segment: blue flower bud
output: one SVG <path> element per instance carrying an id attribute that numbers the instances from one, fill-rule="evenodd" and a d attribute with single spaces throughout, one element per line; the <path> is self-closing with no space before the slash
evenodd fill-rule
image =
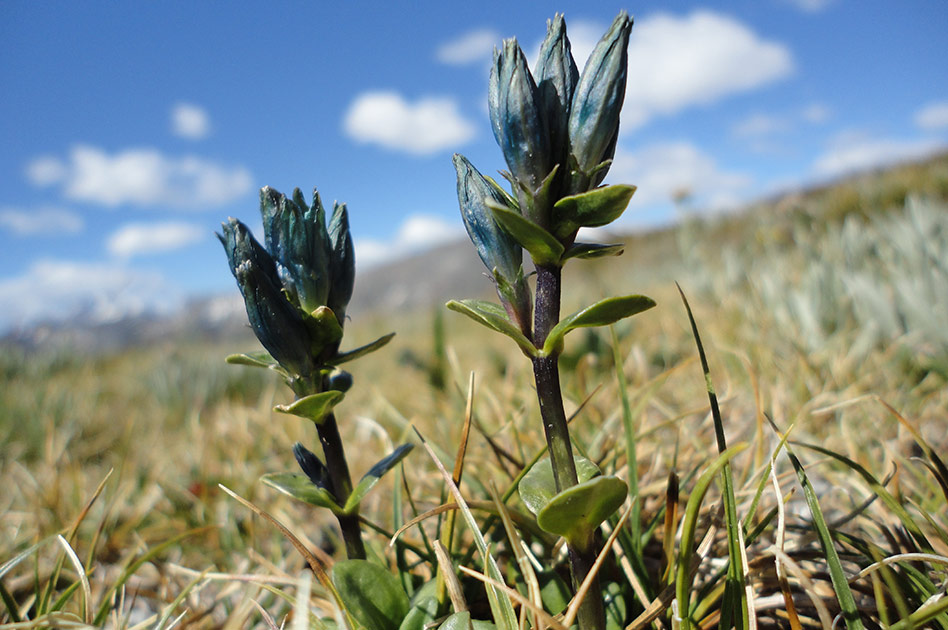
<path id="1" fill-rule="evenodd" d="M 457 192 L 462 218 L 470 239 L 474 245 L 478 255 L 489 271 L 497 268 L 507 277 L 514 278 L 522 264 L 522 247 L 496 223 L 491 212 L 486 204 L 487 199 L 501 205 L 507 205 L 505 196 L 462 155 L 454 153 L 453 160 L 457 173 Z"/>
<path id="2" fill-rule="evenodd" d="M 344 326 L 345 312 L 353 293 L 355 274 L 355 260 L 354 249 L 350 233 L 346 205 L 335 203 L 328 230 L 330 250 L 330 286 L 327 305 L 335 314 L 341 326 Z"/>
<path id="3" fill-rule="evenodd" d="M 267 248 L 275 260 L 282 284 L 291 300 L 307 313 L 311 313 L 320 306 L 326 305 L 330 289 L 330 246 L 325 224 L 325 212 L 315 190 L 313 207 L 306 203 L 299 189 L 294 190 L 294 199 L 288 199 L 282 194 L 266 186 L 261 191 L 261 210 Z"/>
<path id="4" fill-rule="evenodd" d="M 566 25 L 562 14 L 556 14 L 552 21 L 548 21 L 547 35 L 541 46 L 539 57 L 535 72 L 540 101 L 549 129 L 551 150 L 554 162 L 562 164 L 560 173 L 567 173 L 569 141 L 567 128 L 570 108 L 574 92 L 579 79 L 579 73 L 571 52 L 571 46 L 566 34 Z"/>
<path id="5" fill-rule="evenodd" d="M 511 173 L 516 180 L 532 194 L 536 192 L 553 167 L 550 152 L 549 134 L 539 98 L 537 88 L 522 51 L 515 39 L 507 39 L 501 50 L 495 50 L 489 85 L 489 111 L 495 137 L 501 148 Z M 529 205 L 521 203 L 522 208 Z"/>
<path id="6" fill-rule="evenodd" d="M 486 204 L 488 200 L 501 205 L 508 205 L 505 194 L 499 186 L 485 177 L 462 155 L 456 153 L 453 158 L 457 173 L 457 189 L 462 218 L 471 241 L 495 283 L 500 298 L 512 320 L 523 330 L 528 331 L 530 324 L 531 300 L 528 286 L 524 278 L 522 267 L 523 250 L 520 244 L 497 224 Z"/>
<path id="7" fill-rule="evenodd" d="M 596 184 L 589 181 L 594 175 L 600 181 L 605 175 L 605 168 L 595 173 L 597 166 L 614 155 L 619 123 L 619 116 L 626 90 L 628 54 L 627 49 L 632 21 L 624 10 L 617 16 L 609 30 L 598 43 L 586 64 L 573 97 L 568 124 L 570 149 L 581 178 L 586 180 L 582 189 L 572 192 L 582 192 Z"/>
<path id="8" fill-rule="evenodd" d="M 247 227 L 235 219 L 221 225 L 223 234 L 217 234 L 225 249 L 230 267 L 243 296 L 249 321 L 256 336 L 273 358 L 293 375 L 308 375 L 315 370 L 312 338 L 302 312 L 287 299 L 282 287 L 275 262 L 268 252 L 255 240 Z"/>
<path id="9" fill-rule="evenodd" d="M 293 453 L 300 467 L 309 479 L 318 487 L 331 492 L 331 476 L 327 468 L 315 454 L 300 443 L 296 442 L 293 447 Z"/>

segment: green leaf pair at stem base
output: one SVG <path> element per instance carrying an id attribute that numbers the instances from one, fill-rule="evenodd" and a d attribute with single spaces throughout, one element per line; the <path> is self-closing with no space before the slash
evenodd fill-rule
<path id="1" fill-rule="evenodd" d="M 600 470 L 594 463 L 581 456 L 573 456 L 579 483 L 557 494 L 551 460 L 547 458 L 540 461 L 524 476 L 519 485 L 520 498 L 536 516 L 538 525 L 545 531 L 562 537 L 572 544 L 586 544 L 597 527 L 621 506 L 628 493 L 628 485 L 619 478 L 611 476 L 600 476 Z"/>

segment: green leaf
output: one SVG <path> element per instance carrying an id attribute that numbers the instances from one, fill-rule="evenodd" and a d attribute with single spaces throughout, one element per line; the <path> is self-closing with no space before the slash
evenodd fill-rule
<path id="1" fill-rule="evenodd" d="M 454 613 L 447 617 L 443 623 L 439 626 L 439 630 L 472 630 L 471 616 L 469 611 L 463 611 Z"/>
<path id="2" fill-rule="evenodd" d="M 493 623 L 483 620 L 472 620 L 471 615 L 469 611 L 462 611 L 451 614 L 439 627 L 438 625 L 439 630 L 493 630 L 497 627 Z"/>
<path id="3" fill-rule="evenodd" d="M 388 344 L 395 335 L 395 331 L 383 336 L 368 344 L 359 347 L 350 351 L 339 353 L 326 362 L 329 365 L 336 366 L 349 361 L 356 359 L 373 352 Z"/>
<path id="4" fill-rule="evenodd" d="M 347 560 L 335 563 L 332 569 L 332 581 L 338 592 L 341 600 L 350 614 L 367 629 L 376 630 L 397 630 L 409 611 L 409 599 L 401 587 L 397 578 L 384 567 L 366 560 Z"/>
<path id="5" fill-rule="evenodd" d="M 375 464 L 361 479 L 350 495 L 343 509 L 347 513 L 351 513 L 356 510 L 362 499 L 380 479 L 383 475 L 403 460 L 414 447 L 410 442 L 399 446 L 389 455 Z"/>
<path id="6" fill-rule="evenodd" d="M 555 235 L 560 238 L 567 236 L 580 227 L 597 227 L 606 225 L 616 220 L 625 210 L 637 187 L 626 185 L 613 185 L 598 188 L 582 193 L 565 197 L 556 202 L 553 209 L 553 217 L 556 228 Z"/>
<path id="7" fill-rule="evenodd" d="M 511 337 L 528 357 L 533 357 L 536 353 L 536 349 L 521 331 L 509 319 L 505 310 L 500 305 L 484 300 L 466 299 L 464 300 L 451 300 L 446 305 L 448 309 L 464 314 L 481 324 L 491 329 Z"/>
<path id="8" fill-rule="evenodd" d="M 552 468 L 551 458 L 546 457 L 535 464 L 523 477 L 517 487 L 522 501 L 532 513 L 537 514 L 547 505 L 557 493 Z M 587 481 L 601 474 L 600 470 L 597 465 L 586 458 L 575 454 L 573 457 L 578 479 L 580 483 Z"/>
<path id="9" fill-rule="evenodd" d="M 288 405 L 279 405 L 275 407 L 274 411 L 298 416 L 312 421 L 317 425 L 322 424 L 323 420 L 344 397 L 344 393 L 336 390 L 330 390 L 301 398 Z"/>
<path id="10" fill-rule="evenodd" d="M 627 496 L 629 486 L 622 480 L 612 475 L 594 478 L 571 487 L 554 496 L 544 508 L 537 513 L 537 524 L 546 531 L 563 537 L 572 544 L 581 544 L 589 539 L 589 534 L 620 507 Z"/>
<path id="11" fill-rule="evenodd" d="M 271 369 L 285 378 L 290 378 L 289 373 L 275 360 L 265 351 L 242 354 L 233 354 L 226 357 L 225 362 L 229 364 Z"/>
<path id="12" fill-rule="evenodd" d="M 606 630 L 624 630 L 625 624 L 627 605 L 624 595 L 620 586 L 614 582 L 610 582 L 605 586 L 603 595 L 606 620 Z"/>
<path id="13" fill-rule="evenodd" d="M 543 356 L 548 356 L 559 349 L 564 337 L 569 331 L 581 327 L 590 327 L 610 325 L 624 318 L 629 317 L 654 307 L 656 303 L 650 298 L 640 295 L 631 295 L 607 298 L 585 308 L 570 315 L 555 325 L 548 335 L 541 352 Z"/>
<path id="14" fill-rule="evenodd" d="M 563 255 L 562 262 L 571 258 L 586 259 L 591 259 L 609 256 L 620 256 L 624 251 L 624 244 L 620 243 L 610 244 L 588 243 L 574 243 Z"/>
<path id="15" fill-rule="evenodd" d="M 410 609 L 399 626 L 399 630 L 422 630 L 432 623 L 438 613 L 437 580 L 432 579 L 416 590 L 411 600 Z"/>
<path id="16" fill-rule="evenodd" d="M 319 306 L 304 320 L 311 333 L 314 347 L 320 349 L 330 345 L 338 343 L 343 338 L 343 330 L 334 312 L 328 306 Z"/>
<path id="17" fill-rule="evenodd" d="M 230 355 L 225 358 L 226 363 L 236 365 L 240 365 L 265 368 L 274 368 L 279 366 L 278 362 L 272 358 L 268 352 L 264 351 L 250 353 L 234 354 Z"/>
<path id="18" fill-rule="evenodd" d="M 550 614 L 557 615 L 566 610 L 571 599 L 571 592 L 569 587 L 561 577 L 556 573 L 552 571 L 538 573 L 537 576 L 540 587 L 541 600 L 545 608 Z"/>
<path id="19" fill-rule="evenodd" d="M 297 473 L 271 473 L 260 477 L 263 483 L 280 491 L 296 499 L 314 506 L 326 508 L 338 514 L 342 513 L 342 508 L 338 505 L 330 492 L 315 485 L 307 476 Z"/>
<path id="20" fill-rule="evenodd" d="M 490 199 L 486 199 L 485 204 L 491 211 L 496 221 L 522 246 L 527 250 L 536 264 L 547 265 L 557 265 L 565 249 L 556 237 L 540 226 L 507 207 L 494 203 Z"/>

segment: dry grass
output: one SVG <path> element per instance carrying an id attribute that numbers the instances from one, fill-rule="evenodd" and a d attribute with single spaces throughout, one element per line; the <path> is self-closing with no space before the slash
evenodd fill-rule
<path id="1" fill-rule="evenodd" d="M 845 571 L 853 577 L 872 560 L 917 550 L 948 557 L 946 498 L 914 431 L 937 453 L 948 453 L 947 345 L 909 330 L 866 337 L 867 317 L 841 295 L 816 344 L 792 324 L 794 311 L 760 288 L 765 273 L 801 293 L 797 300 L 823 300 L 800 279 L 835 256 L 826 250 L 845 219 L 869 226 L 900 214 L 906 191 L 921 190 L 942 200 L 947 196 L 945 159 L 893 172 L 887 188 L 877 179 L 858 181 L 754 210 L 750 216 L 692 223 L 681 232 L 630 238 L 623 259 L 573 264 L 567 277 L 564 313 L 607 295 L 641 292 L 657 300 L 659 308 L 616 327 L 639 440 L 637 451 L 642 527 L 657 526 L 640 560 L 653 597 L 668 563 L 662 545 L 669 473 L 681 479 L 679 520 L 695 480 L 715 456 L 712 417 L 688 322 L 672 280 L 678 280 L 689 296 L 709 354 L 729 445 L 744 441 L 750 447 L 732 461 L 739 508 L 751 534 L 763 522 L 761 534 L 747 544 L 748 573 L 760 627 L 790 627 L 775 557 L 781 557 L 801 625 L 814 627 L 840 611 L 806 504 L 786 457 L 780 454 L 772 480 L 766 468 L 780 441 L 767 417 L 799 443 L 816 443 L 864 467 L 910 515 L 932 547 L 922 550 L 893 510 L 853 468 L 798 444 L 794 446 L 837 538 Z M 334 555 L 339 545 L 331 518 L 279 495 L 255 482 L 262 473 L 293 469 L 290 444 L 315 442 L 313 428 L 270 409 L 290 396 L 272 373 L 222 364 L 224 355 L 257 347 L 250 338 L 225 345 L 162 345 L 98 357 L 4 353 L 0 368 L 0 563 L 41 542 L 0 577 L 23 622 L 53 610 L 58 597 L 69 617 L 122 627 L 171 625 L 214 628 L 278 625 L 291 610 L 304 562 L 278 533 L 217 488 L 220 483 L 270 512 L 308 544 Z M 416 428 L 450 457 L 461 434 L 469 373 L 476 373 L 475 424 L 462 491 L 470 500 L 489 501 L 487 481 L 504 490 L 543 442 L 527 363 L 516 349 L 453 314 L 445 316 L 445 390 L 436 389 L 418 363 L 434 366 L 431 312 L 378 316 L 354 322 L 347 341 L 354 345 L 394 329 L 400 334 L 389 348 L 353 366 L 356 385 L 338 411 L 356 476 Z M 580 409 L 573 436 L 590 458 L 626 477 L 621 412 L 608 331 L 572 333 L 563 362 L 574 367 L 563 380 L 568 413 Z M 916 570 L 944 591 L 945 566 L 918 560 L 853 579 L 852 590 L 869 627 L 897 621 L 920 604 L 906 583 Z M 727 544 L 714 487 L 700 508 L 698 537 L 706 536 L 692 598 L 702 625 L 716 624 Z M 418 513 L 437 506 L 444 497 L 441 479 L 421 452 L 408 458 L 404 476 Z M 391 531 L 393 492 L 375 490 L 362 509 L 367 518 Z M 629 583 L 628 556 L 620 552 L 603 569 L 608 582 Z M 88 573 L 89 593 L 84 595 L 79 574 L 54 537 L 61 532 Z M 369 539 L 377 555 L 392 558 L 385 535 Z M 331 615 L 332 606 L 314 589 L 312 609 Z M 88 613 L 115 601 L 117 607 L 103 622 Z M 156 552 L 125 581 L 121 573 L 149 552 Z M 423 548 L 419 529 L 411 529 L 404 540 Z M 434 540 L 438 520 L 428 519 L 423 526 Z M 18 621 L 4 606 L 0 623 Z M 948 244 L 948 224 L 941 218 L 941 238 Z M 665 628 L 670 622 L 663 611 L 654 622 Z M 83 512 L 104 479 L 101 496 Z M 629 615 L 643 606 L 628 600 Z M 930 623 L 945 628 L 944 616 Z"/>

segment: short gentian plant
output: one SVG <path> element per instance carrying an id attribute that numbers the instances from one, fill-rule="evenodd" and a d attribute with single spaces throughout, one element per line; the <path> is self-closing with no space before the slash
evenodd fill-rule
<path id="1" fill-rule="evenodd" d="M 407 454 L 412 445 L 403 445 L 373 467 L 353 489 L 343 445 L 333 411 L 353 382 L 351 375 L 337 366 L 381 348 L 394 336 L 390 334 L 349 352 L 340 352 L 347 307 L 353 292 L 355 276 L 355 259 L 345 204 L 335 204 L 327 228 L 326 213 L 318 193 L 314 189 L 312 205 L 308 204 L 298 188 L 291 199 L 267 186 L 260 192 L 265 248 L 242 222 L 232 218 L 223 224 L 220 239 L 243 297 L 251 326 L 266 353 L 231 355 L 228 362 L 268 368 L 280 374 L 297 397 L 293 404 L 277 406 L 276 411 L 293 414 L 315 423 L 325 462 L 300 443 L 295 444 L 292 450 L 305 475 L 286 473 L 266 475 L 263 481 L 298 499 L 330 510 L 336 515 L 349 557 L 358 559 L 366 557 L 359 522 L 359 502 L 380 477 Z"/>
<path id="2" fill-rule="evenodd" d="M 463 155 L 455 155 L 459 204 L 467 231 L 496 288 L 501 305 L 479 300 L 449 301 L 448 307 L 512 338 L 532 362 L 541 416 L 550 458 L 536 465 L 520 483 L 520 495 L 542 529 L 567 539 L 574 590 L 590 573 L 598 551 L 594 536 L 600 524 L 617 510 L 628 494 L 627 484 L 617 477 L 600 475 L 597 466 L 573 453 L 560 387 L 558 360 L 565 335 L 575 328 L 607 325 L 655 306 L 652 300 L 639 294 L 608 298 L 560 319 L 561 269 L 569 259 L 616 255 L 622 252 L 622 245 L 577 242 L 579 228 L 604 226 L 616 220 L 626 208 L 636 188 L 628 185 L 601 186 L 615 153 L 627 77 L 627 47 L 633 21 L 623 11 L 599 41 L 581 75 L 572 56 L 564 19 L 558 14 L 550 23 L 533 73 L 516 39 L 508 39 L 494 55 L 489 84 L 489 110 L 493 131 L 509 169 L 501 174 L 511 184 L 509 192 L 488 176 L 480 174 Z M 581 628 L 604 628 L 605 620 L 598 585 L 594 580 L 577 616 Z M 536 274 L 534 297 L 522 265 L 524 249 L 531 259 Z"/>

